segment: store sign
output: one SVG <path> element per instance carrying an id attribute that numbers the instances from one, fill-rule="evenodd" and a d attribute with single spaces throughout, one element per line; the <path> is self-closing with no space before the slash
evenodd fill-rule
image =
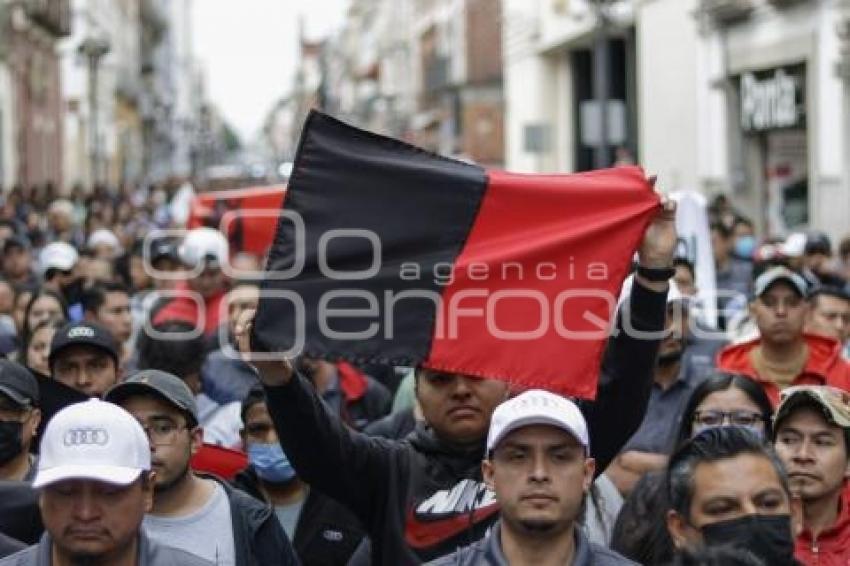
<path id="1" fill-rule="evenodd" d="M 770 71 L 754 73 L 750 72 L 744 73 L 740 76 L 740 89 L 741 127 L 746 132 L 758 132 L 784 128 L 803 127 L 805 118 L 804 87 L 804 78 L 803 65 L 792 68 L 780 68 Z"/>

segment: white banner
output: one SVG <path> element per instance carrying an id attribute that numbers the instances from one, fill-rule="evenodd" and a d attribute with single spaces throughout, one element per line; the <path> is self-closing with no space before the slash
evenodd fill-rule
<path id="1" fill-rule="evenodd" d="M 717 327 L 716 286 L 715 268 L 707 209 L 707 199 L 701 194 L 694 191 L 677 191 L 668 195 L 677 202 L 676 226 L 679 240 L 677 256 L 687 258 L 695 266 L 695 281 L 699 303 L 700 316 L 705 323 L 712 327 Z"/>

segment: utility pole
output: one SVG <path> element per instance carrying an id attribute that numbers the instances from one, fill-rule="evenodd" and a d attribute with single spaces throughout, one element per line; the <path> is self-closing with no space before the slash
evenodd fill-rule
<path id="1" fill-rule="evenodd" d="M 89 111 L 90 117 L 89 130 L 90 156 L 90 181 L 92 188 L 101 182 L 101 154 L 99 128 L 99 120 L 98 73 L 101 60 L 110 50 L 109 42 L 104 38 L 89 37 L 80 44 L 78 52 L 86 58 L 88 69 Z"/>
<path id="2" fill-rule="evenodd" d="M 597 21 L 594 40 L 593 59 L 593 93 L 599 116 L 599 138 L 594 154 L 594 166 L 598 169 L 610 167 L 609 126 L 608 106 L 609 98 L 610 61 L 608 36 L 609 20 L 606 13 L 606 6 L 609 0 L 594 0 L 592 4 L 595 10 Z"/>

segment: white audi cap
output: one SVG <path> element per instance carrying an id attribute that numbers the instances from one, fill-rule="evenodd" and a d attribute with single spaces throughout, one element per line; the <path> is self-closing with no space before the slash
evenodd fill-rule
<path id="1" fill-rule="evenodd" d="M 550 425 L 563 430 L 573 436 L 583 446 L 589 451 L 589 441 L 587 424 L 583 415 L 575 403 L 565 397 L 543 390 L 529 390 L 500 404 L 495 410 L 492 416 L 487 441 L 487 455 L 510 433 L 520 428 L 533 425 Z"/>
<path id="2" fill-rule="evenodd" d="M 38 488 L 69 479 L 85 479 L 120 485 L 129 485 L 138 478 L 142 471 L 151 470 L 150 446 L 147 436 L 139 423 L 124 408 L 94 398 L 84 402 L 73 404 L 56 413 L 47 426 L 41 441 L 37 472 L 32 486 Z"/>

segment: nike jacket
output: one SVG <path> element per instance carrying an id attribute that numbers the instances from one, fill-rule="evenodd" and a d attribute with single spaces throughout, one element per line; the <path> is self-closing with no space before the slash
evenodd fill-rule
<path id="1" fill-rule="evenodd" d="M 494 495 L 482 482 L 480 467 L 484 454 L 484 437 L 474 449 L 459 449 L 438 439 L 429 428 L 421 425 L 411 436 L 401 441 L 370 437 L 351 430 L 325 405 L 306 379 L 296 374 L 286 385 L 266 388 L 269 410 L 283 448 L 301 478 L 307 483 L 348 507 L 361 520 L 371 540 L 373 564 L 392 566 L 423 563 L 440 557 L 479 540 L 497 519 L 499 508 Z M 649 397 L 659 339 L 638 339 L 621 330 L 611 340 L 603 360 L 596 401 L 579 403 L 590 430 L 591 455 L 596 459 L 598 473 L 602 472 L 642 422 Z M 657 293 L 634 284 L 632 291 L 630 321 L 633 329 L 660 334 L 664 324 L 667 293 Z M 618 330 L 624 329 L 622 312 L 617 324 Z"/>

